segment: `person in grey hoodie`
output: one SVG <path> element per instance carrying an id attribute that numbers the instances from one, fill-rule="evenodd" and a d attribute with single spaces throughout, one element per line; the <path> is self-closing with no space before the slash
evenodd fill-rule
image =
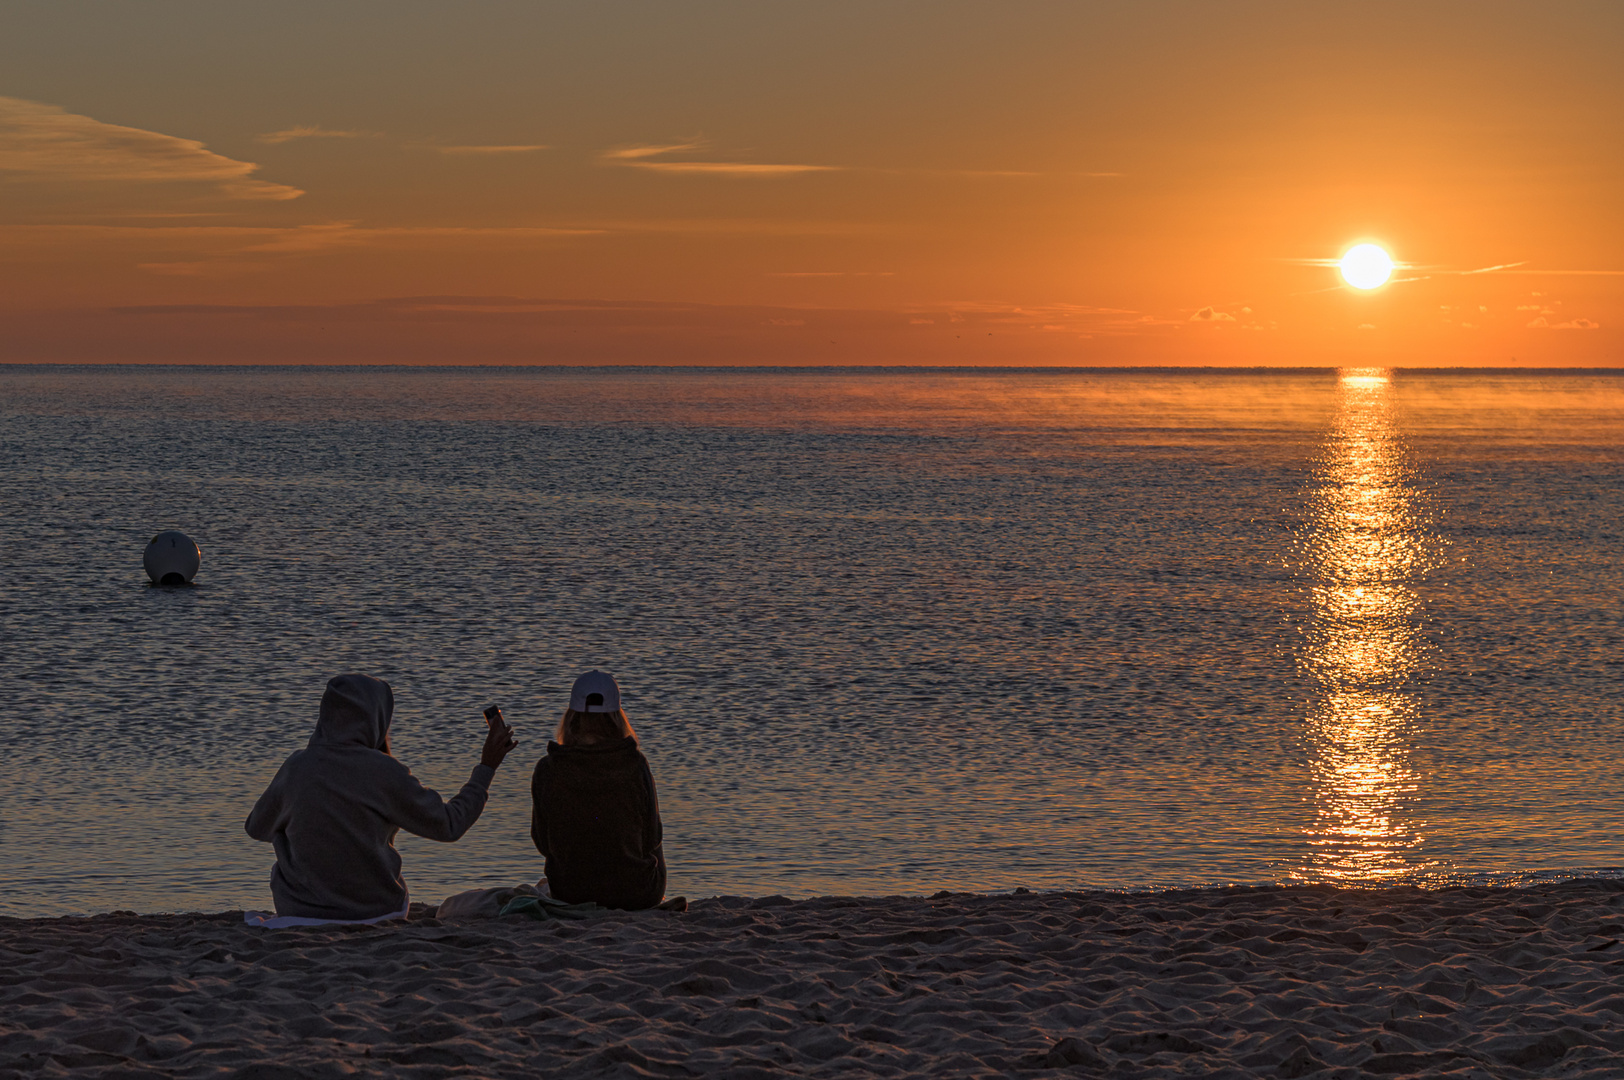
<path id="1" fill-rule="evenodd" d="M 400 828 L 435 841 L 454 842 L 465 834 L 482 813 L 495 770 L 516 743 L 500 716 L 490 723 L 480 762 L 460 791 L 448 802 L 419 782 L 405 765 L 390 755 L 389 739 L 394 697 L 388 683 L 362 674 L 342 674 L 328 681 L 315 730 L 306 748 L 288 756 L 244 823 L 249 837 L 272 844 L 277 859 L 270 878 L 277 916 L 354 921 L 405 914 L 409 899 L 394 838 Z"/>

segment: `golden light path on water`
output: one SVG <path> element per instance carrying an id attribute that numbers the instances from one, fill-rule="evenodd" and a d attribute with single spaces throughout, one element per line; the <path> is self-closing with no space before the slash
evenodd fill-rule
<path id="1" fill-rule="evenodd" d="M 1384 369 L 1353 369 L 1340 373 L 1337 412 L 1317 471 L 1305 548 L 1311 589 L 1311 616 L 1302 657 L 1318 688 L 1305 719 L 1316 816 L 1310 828 L 1311 856 L 1295 876 L 1308 880 L 1344 882 L 1389 880 L 1422 870 L 1416 858 L 1423 827 L 1412 811 L 1420 779 L 1408 758 L 1420 711 L 1415 693 L 1406 686 L 1425 658 L 1424 609 L 1414 584 L 1430 567 L 1436 539 L 1430 528 L 1424 494 L 1417 490 L 1406 447 L 1394 423 L 1391 380 Z"/>

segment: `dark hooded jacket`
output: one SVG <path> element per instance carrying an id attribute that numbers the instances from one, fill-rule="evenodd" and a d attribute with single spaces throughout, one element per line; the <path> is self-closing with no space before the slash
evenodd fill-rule
<path id="1" fill-rule="evenodd" d="M 662 827 L 652 773 L 634 738 L 627 737 L 610 744 L 586 746 L 563 746 L 550 741 L 546 756 L 537 763 L 532 783 L 533 809 L 532 838 L 544 861 L 549 890 L 554 897 L 570 903 L 595 903 L 616 909 L 637 910 L 653 907 L 662 901 L 666 882 Z"/>
<path id="2" fill-rule="evenodd" d="M 277 861 L 270 878 L 277 914 L 330 919 L 368 919 L 402 910 L 408 895 L 394 838 L 400 828 L 435 841 L 457 841 L 479 819 L 495 771 L 481 763 L 456 796 L 446 803 L 385 750 L 394 699 L 388 683 L 357 673 L 332 678 L 322 698 L 318 722 L 307 748 L 288 757 L 244 823 L 249 837 L 272 843 Z"/>

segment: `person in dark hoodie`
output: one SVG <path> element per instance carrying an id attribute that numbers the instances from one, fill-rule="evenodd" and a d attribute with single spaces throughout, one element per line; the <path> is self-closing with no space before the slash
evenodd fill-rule
<path id="1" fill-rule="evenodd" d="M 639 910 L 661 906 L 666 880 L 662 825 L 653 777 L 621 704 L 618 684 L 611 675 L 594 669 L 574 681 L 570 701 L 545 756 L 537 762 L 532 782 L 533 810 L 531 836 L 544 861 L 550 895 L 569 903 L 595 903 L 608 908 Z"/>
<path id="2" fill-rule="evenodd" d="M 410 903 L 394 838 L 400 829 L 435 841 L 452 842 L 463 836 L 481 815 L 496 768 L 515 744 L 510 728 L 498 718 L 490 723 L 480 762 L 459 792 L 448 802 L 419 782 L 408 767 L 390 755 L 389 739 L 394 697 L 389 683 L 359 673 L 331 678 L 322 697 L 316 728 L 305 749 L 288 756 L 244 823 L 249 837 L 272 844 L 277 858 L 270 880 L 277 915 L 337 921 L 359 921 L 404 916 Z"/>

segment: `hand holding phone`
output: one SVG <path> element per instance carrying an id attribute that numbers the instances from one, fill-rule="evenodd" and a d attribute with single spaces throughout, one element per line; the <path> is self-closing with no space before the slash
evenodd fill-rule
<path id="1" fill-rule="evenodd" d="M 511 728 L 507 725 L 499 707 L 492 704 L 483 711 L 488 727 L 488 733 L 482 750 L 481 763 L 495 770 L 505 757 L 517 744 L 513 737 Z"/>

